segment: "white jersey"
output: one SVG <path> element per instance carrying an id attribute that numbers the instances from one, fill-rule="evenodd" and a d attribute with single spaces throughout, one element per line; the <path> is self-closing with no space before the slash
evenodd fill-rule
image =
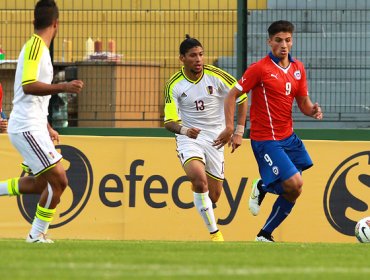
<path id="1" fill-rule="evenodd" d="M 10 133 L 17 133 L 36 130 L 45 130 L 47 127 L 48 106 L 51 95 L 42 96 L 38 96 L 24 93 L 22 86 L 28 84 L 38 81 L 44 83 L 51 84 L 53 77 L 53 68 L 50 55 L 49 50 L 43 40 L 38 35 L 34 34 L 26 43 L 23 47 L 19 56 L 15 77 L 14 90 L 13 108 L 9 118 L 8 131 Z"/>
<path id="2" fill-rule="evenodd" d="M 225 127 L 224 112 L 224 100 L 229 91 L 237 82 L 235 78 L 226 72 L 212 65 L 204 65 L 203 74 L 197 81 L 193 81 L 186 77 L 183 68 L 172 76 L 166 84 L 165 91 L 165 123 L 173 121 L 178 122 L 187 127 L 192 128 L 197 128 L 201 129 L 200 137 L 204 136 L 210 140 L 214 140 Z M 237 103 L 239 104 L 247 100 L 246 94 L 238 98 Z"/>

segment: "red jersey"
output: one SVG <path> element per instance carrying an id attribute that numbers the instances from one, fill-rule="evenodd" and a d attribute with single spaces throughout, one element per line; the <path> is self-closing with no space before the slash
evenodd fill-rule
<path id="1" fill-rule="evenodd" d="M 257 141 L 270 140 L 280 140 L 290 136 L 293 131 L 292 107 L 295 96 L 307 96 L 308 94 L 306 75 L 303 63 L 290 57 L 290 63 L 287 68 L 283 68 L 276 63 L 271 53 L 264 58 L 250 65 L 241 78 L 236 86 L 240 91 L 245 92 L 252 91 L 251 106 L 250 110 L 251 130 L 250 138 Z"/>

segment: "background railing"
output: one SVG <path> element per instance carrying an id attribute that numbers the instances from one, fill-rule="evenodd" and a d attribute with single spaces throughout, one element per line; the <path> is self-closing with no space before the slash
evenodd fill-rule
<path id="1" fill-rule="evenodd" d="M 190 0 L 155 0 L 117 1 L 59 0 L 60 18 L 60 29 L 52 48 L 56 75 L 55 82 L 76 78 L 84 80 L 86 87 L 81 95 L 60 94 L 53 97 L 50 115 L 54 126 L 104 127 L 158 127 L 162 125 L 163 113 L 163 86 L 166 81 L 181 65 L 178 59 L 178 47 L 186 34 L 196 37 L 203 43 L 206 53 L 206 63 L 215 64 L 237 77 L 237 43 L 238 29 L 237 0 L 210 0 L 206 1 Z M 305 62 L 311 98 L 321 104 L 325 113 L 325 121 L 319 124 L 324 127 L 370 127 L 370 90 L 368 83 L 370 60 L 368 55 L 370 47 L 369 35 L 370 1 L 334 1 L 258 0 L 245 2 L 248 8 L 246 15 L 246 49 L 247 65 L 266 55 L 268 48 L 266 43 L 268 26 L 273 20 L 284 19 L 292 21 L 296 28 L 292 55 Z M 0 43 L 7 59 L 0 62 L 0 79 L 6 95 L 3 106 L 8 113 L 11 109 L 12 91 L 16 59 L 23 44 L 32 33 L 33 8 L 36 1 L 23 0 L 13 1 L 0 0 Z M 293 111 L 298 127 L 317 126 L 301 114 L 295 105 Z M 91 53 L 90 47 L 85 46 L 89 37 L 98 53 Z"/>

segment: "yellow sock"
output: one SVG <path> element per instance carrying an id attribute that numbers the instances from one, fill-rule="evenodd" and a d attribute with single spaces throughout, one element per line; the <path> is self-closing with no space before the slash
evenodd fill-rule
<path id="1" fill-rule="evenodd" d="M 56 209 L 48 209 L 43 207 L 38 204 L 37 203 L 36 216 L 35 214 L 36 218 L 37 218 L 43 221 L 50 223 L 53 219 L 54 215 L 56 211 Z"/>

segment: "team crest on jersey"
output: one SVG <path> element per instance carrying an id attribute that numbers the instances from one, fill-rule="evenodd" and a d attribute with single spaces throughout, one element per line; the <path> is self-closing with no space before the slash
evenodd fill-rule
<path id="1" fill-rule="evenodd" d="M 49 152 L 50 157 L 54 159 L 55 158 L 54 154 L 50 151 Z"/>
<path id="2" fill-rule="evenodd" d="M 207 86 L 207 90 L 210 95 L 214 94 L 213 93 L 213 87 L 211 86 Z"/>
<path id="3" fill-rule="evenodd" d="M 181 97 L 185 98 L 186 97 L 188 96 L 183 92 L 181 95 Z"/>
<path id="4" fill-rule="evenodd" d="M 296 80 L 300 80 L 301 78 L 301 74 L 300 70 L 298 70 L 294 72 L 294 76 Z"/>

